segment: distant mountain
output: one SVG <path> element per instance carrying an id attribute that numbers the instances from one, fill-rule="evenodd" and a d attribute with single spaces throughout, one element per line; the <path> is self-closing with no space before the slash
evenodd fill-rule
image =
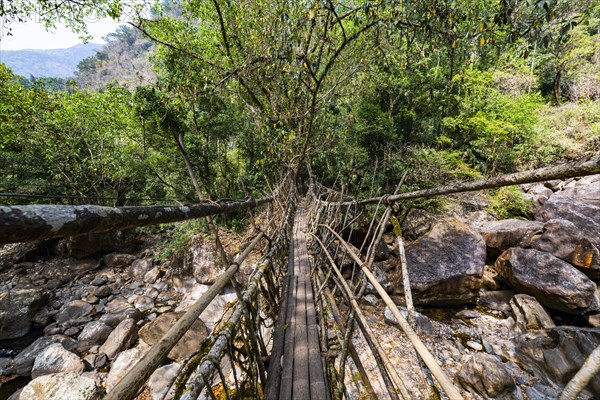
<path id="1" fill-rule="evenodd" d="M 28 78 L 32 75 L 35 77 L 50 77 L 65 78 L 74 77 L 79 62 L 86 58 L 94 55 L 103 48 L 103 44 L 90 43 L 88 44 L 81 44 L 65 49 L 37 50 L 22 50 L 0 51 L 0 61 L 10 67 L 14 73 L 22 76 Z"/>

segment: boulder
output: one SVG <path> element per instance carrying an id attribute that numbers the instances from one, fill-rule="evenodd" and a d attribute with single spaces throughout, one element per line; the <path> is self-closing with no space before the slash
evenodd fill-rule
<path id="1" fill-rule="evenodd" d="M 212 330 L 219 321 L 227 304 L 237 299 L 237 298 L 234 288 L 225 288 L 221 293 L 221 294 L 214 298 L 204 311 L 201 313 L 200 318 L 206 325 L 209 330 Z M 196 284 L 183 298 L 174 311 L 177 312 L 185 311 L 192 305 L 211 287 L 207 285 Z"/>
<path id="2" fill-rule="evenodd" d="M 467 304 L 476 298 L 481 287 L 486 254 L 486 246 L 482 237 L 467 225 L 452 218 L 442 220 L 435 225 L 428 234 L 416 241 L 406 246 L 406 256 L 413 297 L 415 304 L 430 305 L 453 306 Z M 403 293 L 402 269 L 397 269 L 394 278 L 394 285 L 397 292 Z"/>
<path id="3" fill-rule="evenodd" d="M 183 362 L 192 354 L 198 351 L 203 340 L 208 336 L 209 332 L 205 324 L 199 319 L 197 319 L 183 337 L 169 353 L 168 357 L 173 360 Z M 159 341 L 164 335 L 183 314 L 182 312 L 178 313 L 171 312 L 162 314 L 139 330 L 139 335 L 142 340 L 149 345 L 153 345 Z"/>
<path id="4" fill-rule="evenodd" d="M 375 277 L 377 281 L 384 289 L 386 293 L 390 294 L 394 292 L 393 286 L 390 282 L 386 273 L 381 270 L 377 265 L 373 265 L 371 273 L 372 272 Z M 376 294 L 377 290 L 375 288 L 369 281 L 366 286 L 366 293 L 371 294 Z"/>
<path id="5" fill-rule="evenodd" d="M 142 281 L 146 273 L 152 269 L 154 265 L 154 259 L 150 257 L 146 258 L 138 259 L 132 262 L 128 272 L 130 277 L 134 280 L 138 281 Z"/>
<path id="6" fill-rule="evenodd" d="M 165 396 L 171 385 L 181 368 L 181 364 L 177 363 L 172 363 L 167 365 L 166 365 L 159 368 L 152 374 L 148 381 L 148 386 L 150 390 L 150 395 L 153 400 L 162 400 Z"/>
<path id="7" fill-rule="evenodd" d="M 562 327 L 556 327 L 548 330 L 532 331 L 515 338 L 515 348 L 514 355 L 517 363 L 526 369 L 534 372 L 536 376 L 562 386 L 566 385 L 584 363 L 594 349 L 600 345 L 600 330 L 592 328 Z M 585 388 L 596 398 L 600 398 L 600 375 L 596 374 Z"/>
<path id="8" fill-rule="evenodd" d="M 60 343 L 66 350 L 71 351 L 75 349 L 77 342 L 69 337 L 61 335 L 54 335 L 52 336 L 43 336 L 39 338 L 30 345 L 21 351 L 9 365 L 5 368 L 0 370 L 0 374 L 5 375 L 12 375 L 27 376 L 31 375 L 31 371 L 38 353 L 39 354 L 47 347 L 55 343 Z"/>
<path id="9" fill-rule="evenodd" d="M 83 352 L 88 350 L 94 346 L 103 344 L 110 334 L 112 332 L 113 328 L 107 324 L 101 321 L 97 320 L 98 321 L 92 321 L 86 324 L 81 332 L 78 337 L 78 342 L 77 347 L 78 351 Z"/>
<path id="10" fill-rule="evenodd" d="M 47 347 L 40 353 L 36 356 L 31 373 L 32 378 L 36 378 L 43 375 L 65 372 L 82 373 L 84 370 L 84 363 L 77 355 L 67 350 L 59 343 L 54 343 Z"/>
<path id="11" fill-rule="evenodd" d="M 201 235 L 194 235 L 190 240 L 190 248 L 184 260 L 184 268 L 193 271 L 193 275 L 198 283 L 209 285 L 213 284 L 223 271 L 217 263 L 220 258 L 211 242 L 205 241 Z"/>
<path id="12" fill-rule="evenodd" d="M 136 308 L 142 312 L 149 311 L 153 308 L 154 308 L 154 303 L 153 299 L 147 296 L 142 295 L 136 298 L 133 303 Z"/>
<path id="13" fill-rule="evenodd" d="M 45 289 L 37 288 L 15 288 L 11 290 L 0 290 L 0 340 L 17 338 L 23 336 L 28 333 L 31 327 L 31 323 L 36 313 L 49 301 L 49 294 Z"/>
<path id="14" fill-rule="evenodd" d="M 416 311 L 415 312 L 415 316 L 416 328 L 420 333 L 424 334 L 429 335 L 433 334 L 434 330 L 433 324 L 431 322 L 428 317 Z M 386 306 L 384 312 L 384 321 L 389 324 L 396 326 L 400 326 L 397 320 L 389 306 Z M 404 319 L 408 321 L 408 312 L 405 307 L 399 306 L 399 309 Z"/>
<path id="15" fill-rule="evenodd" d="M 123 252 L 127 253 L 134 250 L 135 240 L 135 229 L 129 229 L 127 230 L 84 234 L 79 236 L 66 238 L 64 244 L 69 256 L 76 258 L 84 258 L 103 253 L 118 252 Z"/>
<path id="16" fill-rule="evenodd" d="M 538 203 L 542 205 L 554 194 L 553 190 L 552 190 L 541 183 L 537 183 L 532 185 L 527 191 L 527 197 L 538 202 Z"/>
<path id="17" fill-rule="evenodd" d="M 517 293 L 513 290 L 495 290 L 491 291 L 481 291 L 478 301 L 480 304 L 490 309 L 498 311 L 507 312 L 511 311 L 511 307 L 509 303 L 510 299 Z"/>
<path id="18" fill-rule="evenodd" d="M 93 306 L 86 302 L 82 300 L 73 300 L 63 306 L 56 316 L 56 321 L 61 324 L 71 321 L 78 320 L 90 314 L 93 310 Z"/>
<path id="19" fill-rule="evenodd" d="M 555 219 L 564 219 L 570 221 L 577 227 L 584 237 L 590 241 L 595 247 L 600 248 L 600 206 L 596 205 L 571 197 L 559 195 L 555 195 L 535 214 L 535 219 L 539 221 L 546 222 Z"/>
<path id="20" fill-rule="evenodd" d="M 112 253 L 105 255 L 103 259 L 106 266 L 111 267 L 126 268 L 130 266 L 136 259 L 134 255 L 123 253 Z"/>
<path id="21" fill-rule="evenodd" d="M 475 353 L 463 366 L 457 375 L 458 380 L 464 388 L 470 391 L 474 391 L 485 398 L 503 398 L 510 399 L 512 392 L 516 389 L 516 385 L 511 375 L 509 370 L 501 361 L 498 357 L 490 354 L 482 353 Z"/>
<path id="22" fill-rule="evenodd" d="M 563 190 L 559 194 L 565 196 L 573 197 L 578 199 L 595 205 L 600 207 L 600 175 L 592 175 L 573 181 L 565 186 Z"/>
<path id="23" fill-rule="evenodd" d="M 546 329 L 556 327 L 550 316 L 540 303 L 534 297 L 524 294 L 516 294 L 510 301 L 510 305 L 516 318 L 516 326 L 519 331 L 523 333 L 529 330 Z"/>
<path id="24" fill-rule="evenodd" d="M 512 248 L 504 252 L 495 263 L 494 267 L 502 278 L 518 292 L 528 294 L 535 297 L 540 303 L 549 308 L 576 314 L 591 312 L 598 309 L 598 300 L 595 296 L 596 284 L 585 275 L 569 264 L 550 254 L 531 249 Z"/>
<path id="25" fill-rule="evenodd" d="M 134 343 L 137 338 L 137 325 L 135 319 L 127 318 L 120 322 L 118 326 L 112 331 L 104 343 L 100 348 L 99 351 L 106 354 L 108 358 L 112 360 L 119 352 L 130 347 Z"/>
<path id="26" fill-rule="evenodd" d="M 438 218 L 436 215 L 424 210 L 413 208 L 408 213 L 401 226 L 404 238 L 410 240 L 416 240 L 428 233 L 435 223 Z"/>
<path id="27" fill-rule="evenodd" d="M 60 373 L 41 376 L 31 381 L 28 385 L 24 387 L 18 400 L 98 400 L 102 398 L 103 392 L 94 379 L 89 378 L 75 373 L 70 372 L 68 373 Z"/>
<path id="28" fill-rule="evenodd" d="M 600 279 L 600 251 L 587 239 L 579 228 L 573 223 L 567 220 L 559 219 L 551 219 L 544 224 L 541 234 L 531 238 L 528 246 L 534 249 L 550 253 L 561 259 L 565 260 L 593 279 Z"/>
<path id="29" fill-rule="evenodd" d="M 121 352 L 113 362 L 110 370 L 106 379 L 106 390 L 108 394 L 127 374 L 144 355 L 147 349 L 142 349 L 141 347 L 137 347 Z"/>
<path id="30" fill-rule="evenodd" d="M 494 221 L 483 224 L 480 229 L 480 232 L 485 241 L 489 255 L 488 258 L 492 261 L 496 259 L 502 252 L 512 247 L 519 247 L 524 241 L 528 241 L 530 237 L 539 233 L 542 231 L 544 224 L 538 221 L 528 221 L 516 219 L 510 219 L 506 220 Z"/>

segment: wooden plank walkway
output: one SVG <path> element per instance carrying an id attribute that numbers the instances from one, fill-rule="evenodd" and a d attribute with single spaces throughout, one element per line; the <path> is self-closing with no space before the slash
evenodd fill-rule
<path id="1" fill-rule="evenodd" d="M 284 285 L 283 300 L 275 329 L 275 333 L 265 392 L 265 398 L 269 400 L 300 400 L 311 399 L 328 400 L 330 396 L 322 359 L 313 296 L 313 290 L 310 276 L 311 270 L 304 231 L 306 223 L 303 209 L 299 209 L 296 214 L 288 259 L 288 269 Z"/>

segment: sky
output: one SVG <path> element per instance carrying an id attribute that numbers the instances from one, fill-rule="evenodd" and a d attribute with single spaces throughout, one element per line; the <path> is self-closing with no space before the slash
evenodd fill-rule
<path id="1" fill-rule="evenodd" d="M 0 50 L 42 49 L 48 49 L 67 48 L 83 42 L 73 33 L 63 25 L 59 25 L 50 32 L 46 31 L 43 25 L 34 21 L 30 21 L 25 23 L 15 23 L 11 24 L 12 30 L 12 36 L 6 36 L 6 30 L 1 31 L 0 42 Z M 115 31 L 118 26 L 123 24 L 108 18 L 88 23 L 88 29 L 93 38 L 90 42 L 95 43 L 104 43 L 102 38 L 108 34 Z"/>

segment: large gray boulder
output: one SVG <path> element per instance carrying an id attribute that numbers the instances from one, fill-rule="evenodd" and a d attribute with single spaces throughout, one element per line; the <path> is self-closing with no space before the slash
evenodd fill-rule
<path id="1" fill-rule="evenodd" d="M 528 244 L 533 249 L 550 253 L 561 259 L 565 260 L 593 279 L 600 279 L 600 252 L 597 247 L 590 242 L 585 236 L 581 229 L 571 222 L 563 219 L 551 219 L 544 224 L 541 234 L 532 237 Z"/>
<path id="2" fill-rule="evenodd" d="M 32 320 L 36 313 L 46 304 L 49 299 L 49 295 L 46 290 L 39 288 L 17 288 L 10 290 L 0 290 L 0 340 L 17 338 L 23 336 L 29 332 Z"/>
<path id="3" fill-rule="evenodd" d="M 516 389 L 516 385 L 508 369 L 497 356 L 485 353 L 476 353 L 463 365 L 457 376 L 458 380 L 466 390 L 474 391 L 485 398 L 500 398 L 511 399 L 510 395 Z"/>
<path id="4" fill-rule="evenodd" d="M 571 197 L 559 195 L 553 195 L 535 215 L 535 220 L 546 222 L 555 219 L 564 219 L 570 221 L 579 229 L 583 236 L 589 240 L 595 247 L 600 248 L 600 206 Z"/>
<path id="5" fill-rule="evenodd" d="M 183 362 L 192 354 L 198 351 L 203 340 L 208 336 L 209 332 L 205 324 L 198 318 L 184 335 L 174 348 L 169 352 L 168 357 L 173 360 Z M 184 313 L 183 312 L 177 313 L 170 312 L 162 314 L 139 330 L 139 336 L 146 344 L 153 345 L 159 341 L 164 335 L 176 322 Z"/>
<path id="6" fill-rule="evenodd" d="M 80 373 L 84 372 L 84 363 L 77 355 L 67 350 L 59 343 L 54 343 L 44 349 L 41 353 L 36 356 L 31 373 L 32 378 L 36 378 L 43 375 L 47 375 L 55 373 L 67 372 Z"/>
<path id="7" fill-rule="evenodd" d="M 540 303 L 549 308 L 576 314 L 591 312 L 598 309 L 598 300 L 595 295 L 596 284 L 585 275 L 568 263 L 559 259 L 551 254 L 532 249 L 513 248 L 506 251 L 499 257 L 494 266 L 501 278 L 519 292 L 534 296 Z"/>
<path id="8" fill-rule="evenodd" d="M 8 365 L 5 369 L 0 369 L 0 374 L 5 375 L 12 375 L 27 376 L 31 375 L 31 371 L 37 356 L 47 347 L 55 343 L 60 343 L 66 350 L 71 351 L 75 349 L 77 342 L 69 337 L 61 335 L 55 335 L 51 336 L 43 336 L 39 338 L 30 345 L 21 351 Z"/>
<path id="9" fill-rule="evenodd" d="M 57 323 L 63 324 L 68 322 L 80 320 L 80 319 L 89 315 L 93 311 L 93 306 L 86 302 L 82 300 L 73 300 L 63 306 L 56 316 Z"/>
<path id="10" fill-rule="evenodd" d="M 28 385 L 24 387 L 18 400 L 98 400 L 102 398 L 103 392 L 95 380 L 88 377 L 84 377 L 77 373 L 70 372 L 68 373 L 60 373 L 41 376 L 31 381 Z"/>
<path id="11" fill-rule="evenodd" d="M 516 219 L 507 219 L 509 220 L 492 221 L 483 224 L 479 231 L 485 241 L 489 255 L 489 258 L 494 259 L 498 257 L 502 252 L 512 247 L 519 247 L 525 241 L 542 231 L 544 224 L 538 221 L 528 221 Z"/>
<path id="12" fill-rule="evenodd" d="M 599 175 L 595 175 L 584 177 L 578 180 L 574 180 L 567 184 L 562 191 L 559 192 L 560 195 L 573 197 L 578 199 L 595 205 L 600 207 L 600 173 Z"/>
<path id="13" fill-rule="evenodd" d="M 518 294 L 513 296 L 509 303 L 516 319 L 516 326 L 518 331 L 524 333 L 530 330 L 546 329 L 555 327 L 554 323 L 547 311 L 543 307 L 535 298 L 535 297 L 524 294 Z"/>
<path id="14" fill-rule="evenodd" d="M 407 264 L 414 302 L 419 305 L 436 305 L 447 306 L 467 304 L 476 298 L 481 287 L 486 255 L 486 246 L 482 237 L 467 225 L 455 219 L 448 218 L 440 221 L 425 236 L 406 246 L 406 254 Z M 394 278 L 394 285 L 397 292 L 403 293 L 403 282 L 401 269 L 397 269 Z"/>

